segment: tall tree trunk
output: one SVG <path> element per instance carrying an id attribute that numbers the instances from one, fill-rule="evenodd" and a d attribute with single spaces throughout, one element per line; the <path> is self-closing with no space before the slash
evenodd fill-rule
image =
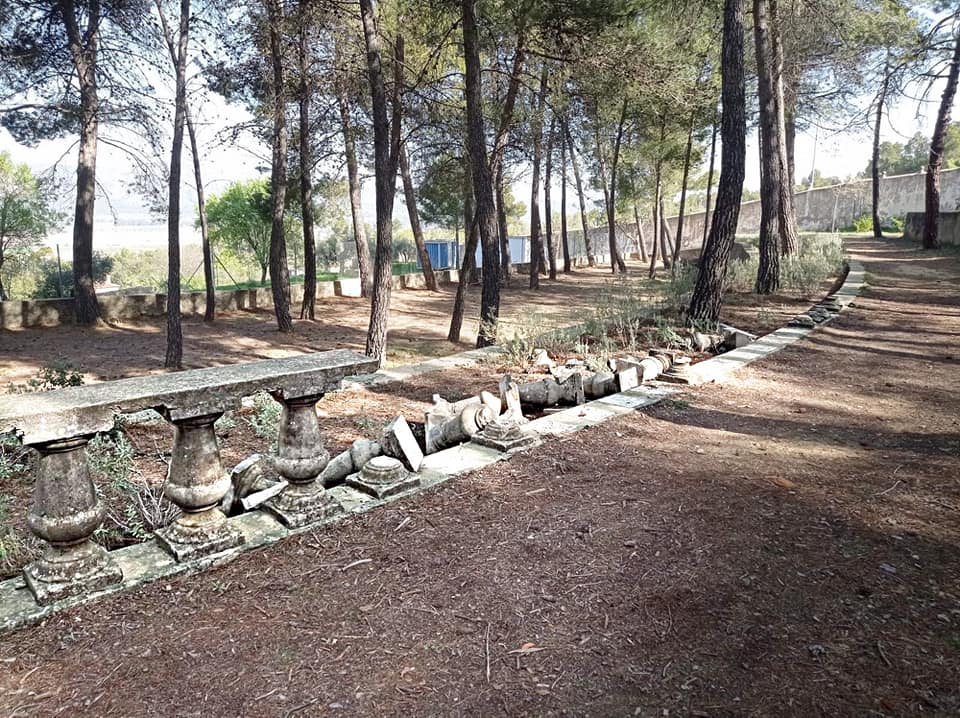
<path id="1" fill-rule="evenodd" d="M 545 176 L 544 183 L 544 206 L 546 249 L 548 259 L 549 279 L 556 280 L 556 255 L 554 245 L 552 215 L 552 200 L 551 196 L 552 186 L 554 138 L 556 130 L 556 117 L 551 112 L 551 121 L 546 146 Z"/>
<path id="2" fill-rule="evenodd" d="M 410 171 L 408 156 L 405 143 L 400 149 L 399 163 L 408 215 L 426 287 L 430 291 L 438 291 L 437 282 L 430 258 L 426 248 L 425 242 L 416 202 L 416 194 Z"/>
<path id="3" fill-rule="evenodd" d="M 583 189 L 582 177 L 576 155 L 576 149 L 569 131 L 569 127 L 565 125 L 565 131 L 570 153 L 571 164 L 573 169 L 578 198 L 581 224 L 584 241 L 584 245 L 588 261 L 588 266 L 594 267 L 596 263 L 592 242 L 589 233 L 585 196 Z"/>
<path id="4" fill-rule="evenodd" d="M 290 287 L 284 227 L 285 201 L 287 174 L 287 142 L 286 99 L 282 39 L 283 7 L 279 0 L 266 0 L 268 15 L 272 71 L 273 111 L 273 122 L 271 184 L 271 213 L 272 217 L 269 264 L 272 297 L 279 331 L 285 333 L 294 331 L 289 306 Z"/>
<path id="5" fill-rule="evenodd" d="M 647 255 L 645 247 L 645 239 L 644 239 L 642 223 L 639 214 L 639 208 L 635 201 L 634 206 L 634 214 L 637 237 L 638 256 L 642 264 L 647 262 Z"/>
<path id="6" fill-rule="evenodd" d="M 460 341 L 466 296 L 476 265 L 476 250 L 479 240 L 479 234 L 473 200 L 473 181 L 469 158 L 465 158 L 463 196 L 465 241 L 464 252 L 461 262 L 458 282 L 448 335 L 448 341 L 456 343 Z"/>
<path id="7" fill-rule="evenodd" d="M 654 199 L 652 207 L 652 230 L 653 234 L 652 243 L 651 261 L 648 275 L 652 280 L 656 274 L 656 261 L 658 257 L 658 244 L 663 248 L 663 223 L 660 218 L 663 206 L 662 197 L 663 192 L 662 185 L 662 158 L 658 158 L 654 170 Z M 663 263 L 667 267 L 667 259 L 664 252 Z M 662 125 L 661 137 L 664 134 Z"/>
<path id="8" fill-rule="evenodd" d="M 517 38 L 511 73 L 506 96 L 502 107 L 492 153 L 489 160 L 493 177 L 496 196 L 498 231 L 500 239 L 500 269 L 502 282 L 508 281 L 512 269 L 506 212 L 503 203 L 505 178 L 504 173 L 503 153 L 506 149 L 516 101 L 520 88 L 526 53 L 525 47 L 526 35 L 524 25 L 522 21 L 517 30 Z"/>
<path id="9" fill-rule="evenodd" d="M 722 305 L 724 282 L 738 223 L 745 170 L 745 140 L 746 136 L 744 58 L 744 0 L 725 0 L 721 60 L 723 110 L 721 124 L 721 173 L 717 196 L 717 204 L 711 224 L 711 230 L 704 249 L 688 315 L 694 320 L 717 322 Z"/>
<path id="10" fill-rule="evenodd" d="M 338 104 L 344 143 L 352 223 L 361 287 L 361 296 L 367 298 L 371 297 L 373 284 L 370 253 L 367 242 L 361 206 L 361 188 L 353 126 L 350 111 L 349 99 L 343 80 L 338 78 Z"/>
<path id="11" fill-rule="evenodd" d="M 673 244 L 671 240 L 669 226 L 666 220 L 663 196 L 661 191 L 659 202 L 659 217 L 661 226 L 660 239 L 661 250 L 664 268 L 670 270 L 673 265 L 671 259 L 673 255 Z"/>
<path id="12" fill-rule="evenodd" d="M 658 255 L 659 236 L 661 232 L 661 225 L 659 217 L 660 196 L 661 191 L 658 168 L 655 174 L 655 190 L 654 199 L 651 210 L 652 218 L 652 239 L 648 277 L 652 280 L 656 275 L 656 265 L 659 254 Z"/>
<path id="13" fill-rule="evenodd" d="M 200 225 L 204 275 L 205 301 L 204 322 L 213 322 L 216 314 L 216 288 L 213 267 L 213 254 L 210 240 L 205 201 L 205 192 L 202 178 L 199 147 L 189 105 L 185 109 L 185 120 L 191 147 L 194 177 L 196 189 L 199 221 Z"/>
<path id="14" fill-rule="evenodd" d="M 778 153 L 777 134 L 778 130 L 774 74 L 774 60 L 767 11 L 767 0 L 753 0 L 754 16 L 754 33 L 757 57 L 760 135 L 759 139 L 761 179 L 761 215 L 759 245 L 760 255 L 755 291 L 759 294 L 772 294 L 780 288 L 780 235 L 778 225 L 782 214 L 780 206 L 782 195 L 779 189 L 784 180 Z"/>
<path id="15" fill-rule="evenodd" d="M 299 44 L 298 50 L 300 79 L 299 94 L 299 136 L 301 211 L 304 245 L 304 292 L 300 313 L 300 319 L 315 319 L 315 310 L 317 287 L 316 253 L 312 196 L 312 151 L 310 143 L 310 115 L 309 110 L 312 89 L 308 83 L 309 65 L 309 48 L 307 40 L 308 21 L 301 5 L 300 11 Z"/>
<path id="16" fill-rule="evenodd" d="M 677 227 L 676 240 L 674 246 L 673 261 L 675 265 L 679 261 L 683 238 L 683 229 L 685 214 L 685 209 L 688 186 L 689 172 L 691 160 L 693 141 L 694 115 L 692 112 L 688 129 L 688 135 L 684 158 L 682 174 L 681 191 Z"/>
<path id="17" fill-rule="evenodd" d="M 77 191 L 74 216 L 73 239 L 74 315 L 78 324 L 91 324 L 97 322 L 100 312 L 93 280 L 93 227 L 96 192 L 96 167 L 99 113 L 99 102 L 96 70 L 100 38 L 99 27 L 101 12 L 99 0 L 89 2 L 89 15 L 86 28 L 81 31 L 77 18 L 76 0 L 60 0 L 59 5 L 65 27 L 70 54 L 78 80 L 80 93 L 80 131 L 77 172 Z"/>
<path id="18" fill-rule="evenodd" d="M 618 165 L 628 106 L 628 101 L 624 97 L 618 123 L 611 164 L 609 189 L 605 192 L 607 213 L 609 249 L 611 257 L 611 272 L 625 273 L 627 268 L 618 247 L 616 233 L 616 192 Z M 599 146 L 599 135 L 598 138 L 598 152 L 600 156 L 602 169 L 602 153 Z"/>
<path id="19" fill-rule="evenodd" d="M 779 170 L 778 184 L 776 188 L 779 195 L 778 212 L 780 243 L 781 252 L 785 255 L 796 255 L 799 251 L 799 236 L 793 200 L 793 188 L 786 129 L 783 71 L 784 62 L 778 6 L 778 0 L 768 0 L 770 13 L 770 44 L 772 63 L 772 79 L 776 126 L 776 130 L 773 138 Z"/>
<path id="20" fill-rule="evenodd" d="M 175 71 L 175 109 L 170 168 L 168 180 L 168 252 L 166 346 L 165 367 L 179 369 L 182 365 L 183 348 L 180 299 L 180 242 L 179 233 L 180 211 L 180 190 L 182 171 L 182 152 L 186 107 L 186 71 L 190 16 L 190 0 L 181 0 L 177 42 L 174 50 L 174 37 L 169 27 L 161 4 L 157 1 L 157 7 Z"/>
<path id="21" fill-rule="evenodd" d="M 500 270 L 501 284 L 507 283 L 510 275 L 512 263 L 507 216 L 504 201 L 505 194 L 504 187 L 504 179 L 502 163 L 497 166 L 494 180 L 496 196 L 498 231 L 500 243 Z"/>
<path id="22" fill-rule="evenodd" d="M 890 79 L 890 58 L 888 52 L 881 88 L 877 96 L 877 104 L 874 129 L 871 175 L 872 183 L 872 194 L 871 198 L 873 234 L 875 238 L 882 238 L 882 227 L 879 213 L 880 195 L 880 170 L 879 166 L 880 152 L 880 134 L 885 101 Z"/>
<path id="23" fill-rule="evenodd" d="M 361 17 L 367 54 L 367 73 L 371 90 L 374 138 L 377 246 L 375 256 L 371 309 L 365 353 L 383 363 L 386 353 L 388 322 L 392 283 L 392 220 L 396 186 L 397 159 L 400 145 L 400 110 L 399 95 L 402 84 L 403 38 L 398 36 L 395 43 L 395 92 L 392 122 L 388 115 L 386 91 L 381 63 L 380 46 L 373 0 L 360 0 Z"/>
<path id="24" fill-rule="evenodd" d="M 536 290 L 539 286 L 539 275 L 541 268 L 543 250 L 542 246 L 540 208 L 539 204 L 541 163 L 543 151 L 543 116 L 548 84 L 548 72 L 545 64 L 541 72 L 540 86 L 537 104 L 531 124 L 531 130 L 533 137 L 533 147 L 531 193 L 531 214 L 530 235 L 531 249 L 529 287 Z"/>
<path id="25" fill-rule="evenodd" d="M 719 122 L 719 114 L 717 114 L 713 123 L 711 145 L 708 174 L 708 179 L 705 204 L 701 250 L 701 254 L 706 243 L 710 221 L 711 190 L 712 190 L 715 166 L 716 141 Z"/>
<path id="26" fill-rule="evenodd" d="M 568 237 L 567 204 L 567 140 L 566 136 L 565 123 L 561 119 L 561 135 L 560 139 L 561 145 L 561 244 L 563 256 L 563 273 L 568 274 L 571 270 L 571 262 Z"/>
<path id="27" fill-rule="evenodd" d="M 925 185 L 925 208 L 922 247 L 926 249 L 935 249 L 940 247 L 939 232 L 940 190 L 940 171 L 942 166 L 946 132 L 949 125 L 960 72 L 960 35 L 955 41 L 955 46 L 947 77 L 947 81 L 942 97 L 933 134 L 931 138 Z"/>
<path id="28" fill-rule="evenodd" d="M 481 247 L 483 265 L 480 316 L 477 346 L 482 347 L 495 344 L 497 337 L 500 297 L 500 261 L 497 237 L 497 225 L 492 176 L 486 149 L 483 113 L 479 31 L 477 27 L 475 12 L 475 0 L 463 0 L 462 7 L 465 71 L 465 88 L 468 130 L 468 145 L 471 158 L 478 230 Z"/>

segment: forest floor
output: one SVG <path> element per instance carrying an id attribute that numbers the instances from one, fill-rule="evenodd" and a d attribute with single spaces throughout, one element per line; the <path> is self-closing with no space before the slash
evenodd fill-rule
<path id="1" fill-rule="evenodd" d="M 22 384 L 35 377 L 43 366 L 63 362 L 79 369 L 88 383 L 163 371 L 165 352 L 165 321 L 162 317 L 85 327 L 68 325 L 0 332 L 0 390 L 12 384 Z M 184 317 L 184 368 L 214 366 L 342 348 L 363 350 L 369 316 L 368 301 L 360 298 L 330 297 L 317 300 L 316 321 L 295 319 L 295 333 L 279 334 L 272 309 L 221 313 L 213 324 L 205 324 L 199 316 Z M 668 292 L 667 272 L 661 269 L 656 280 L 647 280 L 647 268 L 633 260 L 627 279 L 614 280 L 608 267 L 580 268 L 553 281 L 542 277 L 540 290 L 529 290 L 527 275 L 516 275 L 502 291 L 501 335 L 538 334 L 550 329 L 581 323 L 625 294 L 624 281 L 633 295 L 654 301 Z M 454 344 L 446 340 L 456 288 L 455 284 L 434 292 L 422 290 L 396 290 L 391 297 L 387 366 L 412 363 L 473 348 L 479 312 L 480 285 L 473 285 L 468 293 L 461 343 Z M 784 319 L 808 308 L 809 302 L 793 293 L 764 298 L 761 306 L 753 294 L 729 305 L 744 329 L 760 333 L 781 325 Z"/>
<path id="2" fill-rule="evenodd" d="M 686 389 L 679 398 L 565 437 L 393 505 L 271 546 L 199 575 L 164 581 L 51 616 L 41 624 L 4 636 L 0 646 L 0 716 L 187 716 L 439 715 L 948 716 L 960 709 L 960 257 L 916 251 L 901 243 L 856 239 L 848 247 L 866 265 L 869 287 L 850 309 L 807 339 L 741 371 L 734 382 Z M 431 387 L 427 384 L 383 391 L 383 396 L 421 397 Z"/>

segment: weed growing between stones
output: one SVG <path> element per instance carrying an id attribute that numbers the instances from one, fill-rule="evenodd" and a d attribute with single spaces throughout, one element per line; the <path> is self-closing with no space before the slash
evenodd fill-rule
<path id="1" fill-rule="evenodd" d="M 253 430 L 258 437 L 276 442 L 281 411 L 280 404 L 265 392 L 259 392 L 252 397 L 252 412 L 243 416 L 244 420 Z"/>

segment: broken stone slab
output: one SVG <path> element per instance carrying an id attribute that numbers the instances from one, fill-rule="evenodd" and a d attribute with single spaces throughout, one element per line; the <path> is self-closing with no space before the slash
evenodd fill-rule
<path id="1" fill-rule="evenodd" d="M 592 399 L 601 398 L 617 391 L 616 376 L 611 372 L 598 372 L 583 382 L 584 392 L 587 397 Z"/>
<path id="2" fill-rule="evenodd" d="M 640 385 L 640 376 L 637 367 L 628 367 L 616 373 L 616 379 L 618 390 L 622 392 L 635 388 Z"/>
<path id="3" fill-rule="evenodd" d="M 478 400 L 474 403 L 467 404 L 454 413 L 450 413 L 450 406 L 436 405 L 426 416 L 425 433 L 426 453 L 430 454 L 466 441 L 498 416 L 489 407 Z"/>
<path id="4" fill-rule="evenodd" d="M 486 426 L 479 432 L 471 437 L 471 442 L 506 453 L 511 453 L 536 446 L 542 443 L 537 434 L 530 430 L 523 429 L 520 424 L 508 417 L 500 417 Z"/>
<path id="5" fill-rule="evenodd" d="M 812 328 L 816 326 L 815 320 L 811 317 L 805 314 L 801 314 L 796 316 L 788 322 L 788 326 L 808 328 Z"/>
<path id="6" fill-rule="evenodd" d="M 657 348 L 653 348 L 649 350 L 649 356 L 658 360 L 661 364 L 662 368 L 662 372 L 668 371 L 671 367 L 674 359 L 677 355 L 676 351 Z"/>
<path id="7" fill-rule="evenodd" d="M 720 324 L 720 329 L 723 336 L 723 346 L 729 350 L 741 348 L 757 340 L 757 336 L 734 327 L 730 325 Z"/>
<path id="8" fill-rule="evenodd" d="M 553 379 L 545 379 L 540 381 L 523 384 L 518 387 L 519 397 L 523 403 L 534 406 L 552 406 L 562 402 L 577 405 L 585 403 L 584 381 L 580 372 L 573 374 L 561 383 Z"/>
<path id="9" fill-rule="evenodd" d="M 415 472 L 419 471 L 424 455 L 423 451 L 415 438 L 405 417 L 401 414 L 389 423 L 384 429 L 381 441 L 381 445 L 383 454 L 399 459 L 409 468 Z"/>
<path id="10" fill-rule="evenodd" d="M 641 382 L 645 382 L 654 380 L 664 371 L 663 364 L 660 360 L 654 357 L 647 357 L 639 361 L 638 372 Z"/>
<path id="11" fill-rule="evenodd" d="M 230 472 L 230 487 L 220 503 L 221 511 L 228 516 L 247 511 L 281 492 L 288 482 L 276 480 L 277 472 L 268 458 L 256 452 L 239 463 Z M 247 500 L 256 495 L 259 499 Z M 263 493 L 268 491 L 274 491 L 270 495 Z"/>
<path id="12" fill-rule="evenodd" d="M 359 471 L 346 477 L 345 483 L 353 488 L 380 499 L 395 495 L 419 486 L 420 482 L 419 475 L 408 472 L 401 461 L 393 457 L 381 455 L 370 459 Z"/>
<path id="13" fill-rule="evenodd" d="M 685 383 L 689 381 L 690 373 L 690 368 L 692 363 L 690 357 L 684 356 L 676 356 L 670 369 L 660 377 L 665 380 L 670 381 Z"/>
<path id="14" fill-rule="evenodd" d="M 504 409 L 502 399 L 490 392 L 484 390 L 478 394 L 481 403 L 489 408 L 493 413 L 495 417 L 500 416 Z"/>
<path id="15" fill-rule="evenodd" d="M 519 390 L 519 385 L 512 381 L 511 375 L 507 374 L 500 379 L 499 386 L 501 401 L 503 408 L 502 416 L 509 418 L 518 423 L 526 423 L 528 420 L 523 416 Z"/>

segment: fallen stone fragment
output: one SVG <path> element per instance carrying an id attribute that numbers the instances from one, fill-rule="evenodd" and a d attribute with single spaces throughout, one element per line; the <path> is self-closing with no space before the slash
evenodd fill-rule
<path id="1" fill-rule="evenodd" d="M 514 382 L 508 373 L 501 378 L 499 385 L 501 400 L 504 409 L 502 416 L 511 418 L 518 423 L 526 423 L 527 419 L 523 416 L 519 390 L 519 385 Z"/>
<path id="2" fill-rule="evenodd" d="M 617 386 L 619 391 L 623 392 L 637 387 L 640 383 L 640 376 L 637 367 L 628 367 L 616 373 Z"/>
<path id="3" fill-rule="evenodd" d="M 361 438 L 354 441 L 350 448 L 334 457 L 330 460 L 318 479 L 323 485 L 327 487 L 340 482 L 349 474 L 357 472 L 370 459 L 383 453 L 383 449 L 379 443 L 365 438 Z"/>
<path id="4" fill-rule="evenodd" d="M 471 437 L 471 442 L 506 453 L 511 453 L 536 446 L 542 443 L 535 432 L 523 429 L 518 423 L 511 418 L 502 416 L 486 426 L 479 432 Z"/>
<path id="5" fill-rule="evenodd" d="M 691 334 L 691 346 L 693 350 L 701 353 L 711 351 L 723 343 L 723 336 L 719 334 L 708 334 L 693 330 Z"/>
<path id="6" fill-rule="evenodd" d="M 385 427 L 381 441 L 382 450 L 384 454 L 401 460 L 414 472 L 418 471 L 422 463 L 424 454 L 416 440 L 404 416 L 400 415 L 393 420 Z"/>
<path id="7" fill-rule="evenodd" d="M 617 391 L 616 376 L 613 372 L 599 372 L 583 381 L 585 396 L 592 399 L 601 398 Z"/>
<path id="8" fill-rule="evenodd" d="M 235 466 L 231 472 L 230 479 L 231 486 L 221 501 L 220 508 L 226 515 L 234 514 L 249 510 L 263 503 L 270 498 L 281 493 L 288 484 L 286 480 L 278 480 L 276 472 L 271 465 L 269 458 L 259 454 L 253 454 Z"/>
<path id="9" fill-rule="evenodd" d="M 551 379 L 546 379 L 536 382 L 527 383 L 519 386 L 519 396 L 522 402 L 534 406 L 552 406 L 561 402 L 578 405 L 584 403 L 585 399 L 584 392 L 584 379 L 579 373 L 575 373 L 561 383 Z"/>
<path id="10" fill-rule="evenodd" d="M 425 436 L 425 446 L 427 454 L 464 442 L 498 416 L 492 410 L 478 400 L 458 407 L 445 402 L 438 402 L 431 411 L 426 413 Z"/>
<path id="11" fill-rule="evenodd" d="M 756 340 L 757 336 L 753 334 L 746 332 L 729 325 L 721 324 L 720 329 L 723 335 L 723 343 L 724 347 L 730 350 L 744 347 Z"/>
<path id="12" fill-rule="evenodd" d="M 812 328 L 817 325 L 813 318 L 805 314 L 801 314 L 796 316 L 788 322 L 788 326 L 802 327 L 807 328 Z"/>
<path id="13" fill-rule="evenodd" d="M 420 475 L 408 473 L 400 460 L 387 456 L 378 456 L 369 460 L 359 471 L 346 477 L 345 483 L 351 487 L 380 499 L 400 493 L 419 486 L 420 482 Z"/>

